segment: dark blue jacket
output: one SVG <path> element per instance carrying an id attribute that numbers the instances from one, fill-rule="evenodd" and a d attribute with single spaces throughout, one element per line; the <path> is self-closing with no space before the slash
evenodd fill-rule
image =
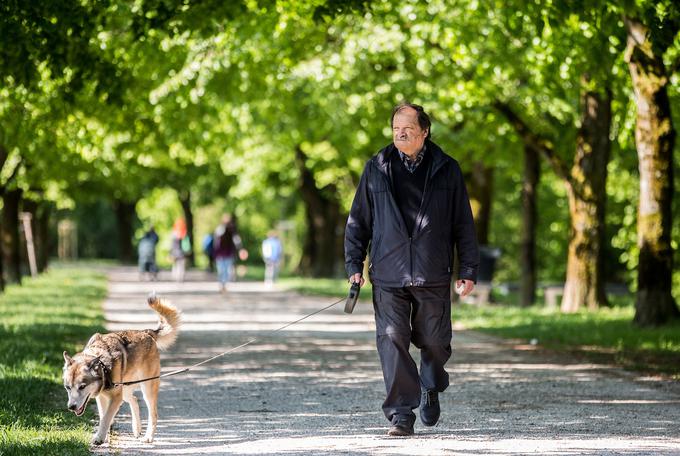
<path id="1" fill-rule="evenodd" d="M 457 247 L 460 264 L 459 278 L 476 281 L 479 262 L 479 252 L 471 209 L 461 170 L 456 160 L 448 156 L 436 144 L 427 141 L 427 153 L 432 153 L 430 169 L 426 180 L 423 199 L 411 237 L 393 195 L 391 180 L 390 161 L 391 154 L 398 152 L 394 144 L 390 144 L 367 162 L 360 180 L 349 215 L 345 232 L 345 263 L 348 276 L 363 272 L 363 263 L 370 243 L 369 277 L 375 285 L 387 287 L 421 286 L 426 287 L 446 286 L 451 282 L 454 246 Z"/>

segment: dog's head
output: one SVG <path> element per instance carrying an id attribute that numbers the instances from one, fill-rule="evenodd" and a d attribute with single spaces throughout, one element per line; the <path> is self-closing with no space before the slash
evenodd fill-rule
<path id="1" fill-rule="evenodd" d="M 82 415 L 90 398 L 97 396 L 102 389 L 104 382 L 102 371 L 103 367 L 98 357 L 89 356 L 81 354 L 76 355 L 72 359 L 65 350 L 63 354 L 65 362 L 63 370 L 63 380 L 64 386 L 68 394 L 68 409 L 72 411 L 78 416 Z"/>

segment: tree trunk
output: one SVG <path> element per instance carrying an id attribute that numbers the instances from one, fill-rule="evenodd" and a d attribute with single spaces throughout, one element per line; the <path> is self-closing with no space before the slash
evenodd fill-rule
<path id="1" fill-rule="evenodd" d="M 125 264 L 133 264 L 135 261 L 135 257 L 133 243 L 133 238 L 134 220 L 136 216 L 135 203 L 119 200 L 113 200 L 113 206 L 117 222 L 118 234 L 118 260 Z"/>
<path id="2" fill-rule="evenodd" d="M 4 224 L 0 223 L 0 291 L 4 291 L 5 287 L 5 283 L 4 264 L 5 260 L 4 249 L 4 240 L 3 225 Z M 6 148 L 0 143 L 0 170 L 1 172 L 8 157 L 8 152 Z M 4 196 L 6 188 L 0 186 L 0 197 Z M 0 221 L 2 216 L 2 211 L 0 211 Z"/>
<path id="3" fill-rule="evenodd" d="M 594 91 L 585 91 L 582 97 L 582 112 L 581 124 L 577 136 L 576 152 L 567 187 L 570 215 L 570 236 L 565 286 L 561 307 L 562 312 L 574 312 L 584 306 L 591 310 L 607 305 L 603 272 L 602 246 L 604 241 L 604 217 L 605 213 L 607 165 L 609 160 L 611 145 L 609 137 L 611 121 L 611 93 L 607 90 L 603 95 Z"/>
<path id="4" fill-rule="evenodd" d="M 663 324 L 680 315 L 677 304 L 672 295 L 673 250 L 671 243 L 673 182 L 673 153 L 675 137 L 667 88 L 669 81 L 661 54 L 655 54 L 649 38 L 650 30 L 635 19 L 625 18 L 628 40 L 625 58 L 629 66 L 637 109 L 635 137 L 639 163 L 640 187 L 637 228 L 639 253 L 635 322 L 638 326 L 654 326 Z"/>
<path id="5" fill-rule="evenodd" d="M 44 203 L 39 205 L 35 215 L 35 238 L 37 254 L 37 267 L 39 272 L 44 272 L 48 266 L 51 248 L 49 224 L 52 211 L 52 207 L 51 203 Z"/>
<path id="6" fill-rule="evenodd" d="M 536 243 L 535 236 L 537 221 L 537 188 L 540 178 L 540 159 L 538 151 L 534 147 L 524 144 L 524 168 L 521 198 L 522 202 L 522 224 L 520 260 L 521 264 L 520 291 L 520 305 L 525 306 L 532 306 L 535 300 L 537 278 L 535 254 Z"/>
<path id="7" fill-rule="evenodd" d="M 4 291 L 5 287 L 4 266 L 4 248 L 2 244 L 4 237 L 2 224 L 0 222 L 0 292 Z"/>
<path id="8" fill-rule="evenodd" d="M 21 261 L 19 227 L 19 208 L 22 192 L 18 189 L 4 191 L 3 197 L 2 224 L 2 253 L 4 264 L 6 268 L 6 283 L 21 283 Z"/>
<path id="9" fill-rule="evenodd" d="M 300 146 L 296 146 L 296 163 L 300 172 L 300 193 L 304 204 L 307 227 L 307 231 L 301 263 L 301 268 L 304 273 L 316 277 L 329 277 L 335 275 L 343 259 L 342 246 L 342 236 L 343 228 L 341 224 L 342 216 L 337 198 L 328 198 L 327 193 L 335 194 L 335 188 L 330 186 L 322 191 L 317 188 L 313 175 L 306 165 L 306 157 Z"/>
<path id="10" fill-rule="evenodd" d="M 179 198 L 183 211 L 187 229 L 187 233 L 192 245 L 191 251 L 187 258 L 188 262 L 187 267 L 194 267 L 195 263 L 195 256 L 194 247 L 196 244 L 194 237 L 194 222 L 191 204 L 191 192 L 188 190 L 178 191 Z"/>
<path id="11" fill-rule="evenodd" d="M 470 200 L 477 236 L 478 243 L 482 245 L 487 245 L 490 221 L 492 194 L 493 196 L 493 180 L 494 166 L 488 167 L 479 161 L 474 161 L 471 173 L 466 175 L 465 181 L 468 185 Z"/>

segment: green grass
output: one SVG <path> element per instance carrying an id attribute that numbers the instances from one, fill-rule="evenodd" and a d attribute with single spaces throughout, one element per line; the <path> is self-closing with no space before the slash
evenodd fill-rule
<path id="1" fill-rule="evenodd" d="M 658 328 L 638 328 L 632 324 L 634 310 L 632 305 L 601 309 L 593 312 L 585 311 L 573 314 L 562 314 L 558 311 L 537 307 L 524 308 L 498 305 L 481 307 L 469 305 L 454 306 L 453 321 L 462 323 L 465 328 L 481 331 L 506 338 L 518 339 L 526 343 L 535 338 L 539 345 L 550 349 L 584 355 L 597 361 L 612 362 L 627 368 L 653 373 L 663 373 L 680 380 L 680 321 Z"/>
<path id="2" fill-rule="evenodd" d="M 341 298 L 347 296 L 350 286 L 347 279 L 319 278 L 287 277 L 279 279 L 278 284 L 281 288 L 307 295 L 315 295 Z M 360 299 L 370 299 L 372 290 L 370 283 L 366 283 L 362 288 L 360 294 Z"/>
<path id="3" fill-rule="evenodd" d="M 24 279 L 23 286 L 9 286 L 0 297 L 0 395 L 0 455 L 89 455 L 89 441 L 93 428 L 93 413 L 89 411 L 82 417 L 77 417 L 66 410 L 67 397 L 62 385 L 61 374 L 63 363 L 62 351 L 73 353 L 80 350 L 93 332 L 104 330 L 100 303 L 106 294 L 106 282 L 104 274 L 85 269 L 79 264 L 54 266 L 49 272 L 34 279 Z"/>
<path id="4" fill-rule="evenodd" d="M 551 311 L 541 307 L 524 308 L 507 304 L 517 301 L 517 296 L 511 294 L 506 296 L 495 296 L 496 300 L 505 304 L 481 307 L 470 305 L 456 305 L 453 309 L 453 321 L 462 324 L 467 328 L 510 339 L 518 339 L 526 343 L 536 338 L 539 346 L 562 352 L 586 356 L 594 361 L 614 363 L 620 366 L 650 373 L 663 373 L 680 380 L 680 321 L 660 328 L 637 328 L 632 323 L 634 311 L 630 296 L 609 297 L 613 307 L 591 312 L 585 311 L 574 314 L 561 314 L 558 310 Z M 317 279 L 294 277 L 282 277 L 278 283 L 282 288 L 307 294 L 340 298 L 347 295 L 348 285 L 346 279 Z M 371 286 L 368 282 L 361 290 L 361 299 L 371 300 Z"/>

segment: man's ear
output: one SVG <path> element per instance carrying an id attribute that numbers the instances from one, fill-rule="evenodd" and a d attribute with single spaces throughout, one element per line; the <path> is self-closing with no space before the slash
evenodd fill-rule
<path id="1" fill-rule="evenodd" d="M 63 353 L 63 355 L 65 362 L 65 366 L 63 367 L 66 367 L 73 363 L 73 361 L 72 356 L 71 358 L 65 350 Z"/>

